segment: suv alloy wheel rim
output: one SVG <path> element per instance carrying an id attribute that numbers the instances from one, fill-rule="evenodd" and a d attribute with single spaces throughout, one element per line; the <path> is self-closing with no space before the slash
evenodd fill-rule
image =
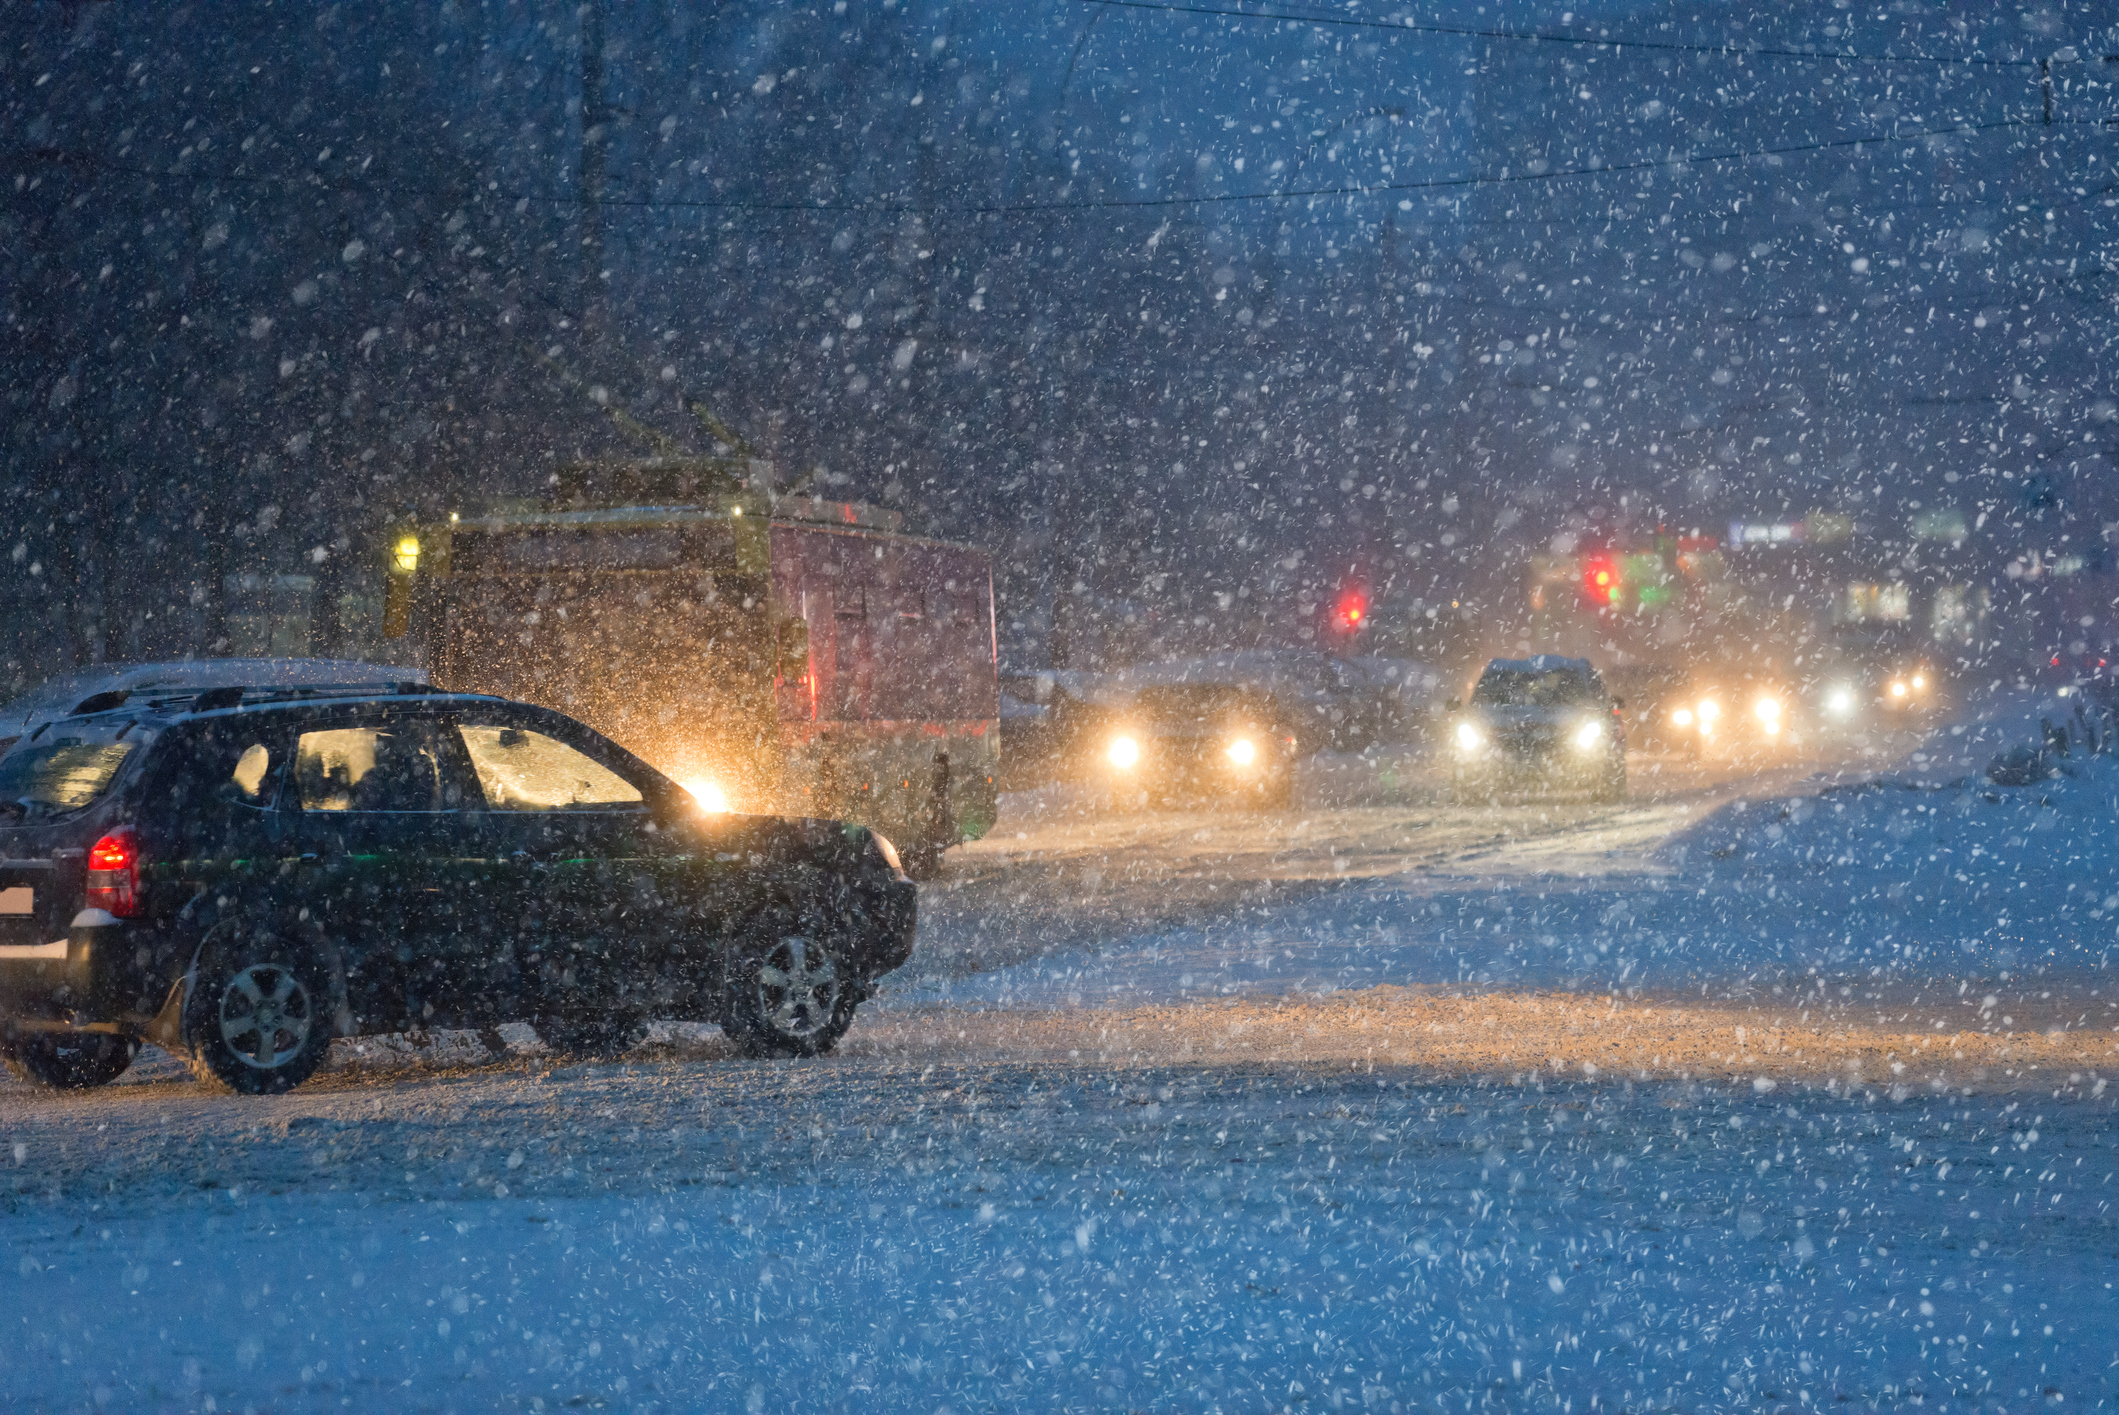
<path id="1" fill-rule="evenodd" d="M 231 1053 L 247 1065 L 259 1070 L 274 1070 L 302 1051 L 314 1022 L 309 992 L 289 968 L 277 965 L 251 965 L 236 973 L 224 987 L 218 1018 L 222 1040 Z"/>
<path id="2" fill-rule="evenodd" d="M 840 984 L 835 965 L 828 954 L 804 936 L 784 937 L 768 957 L 758 975 L 761 1011 L 775 1030 L 788 1037 L 807 1040 L 829 1027 L 837 1006 Z"/>

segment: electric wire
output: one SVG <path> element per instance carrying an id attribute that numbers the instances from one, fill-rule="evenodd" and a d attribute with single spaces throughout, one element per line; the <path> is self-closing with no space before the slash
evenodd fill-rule
<path id="1" fill-rule="evenodd" d="M 1782 58 L 1802 61 L 2040 69 L 2048 61 L 1975 56 L 1875 55 L 1846 51 L 1810 50 L 1765 46 L 1713 45 L 1452 26 L 1401 20 L 1369 19 L 1278 10 L 1238 9 L 1156 0 L 1075 0 L 1079 3 L 1102 7 L 1308 24 L 1469 38 L 1601 48 L 1694 53 L 1737 58 Z"/>
<path id="2" fill-rule="evenodd" d="M 1625 162 L 1597 163 L 1532 171 L 1465 174 L 1400 182 L 1347 183 L 1246 192 L 1129 198 L 971 203 L 855 202 L 767 202 L 612 195 L 595 196 L 501 188 L 495 181 L 479 192 L 382 182 L 329 179 L 313 173 L 301 176 L 155 168 L 62 149 L 19 149 L 0 159 L 0 163 L 47 164 L 160 180 L 239 186 L 289 188 L 357 195 L 423 195 L 459 201 L 496 200 L 627 212 L 719 211 L 758 214 L 918 217 L 1003 217 L 1201 207 L 1374 196 L 1556 182 L 1575 178 L 1610 176 L 1876 146 L 1889 146 L 2026 128 L 2097 126 L 2103 120 L 2021 118 L 1962 123 L 1793 144 L 1677 154 Z"/>

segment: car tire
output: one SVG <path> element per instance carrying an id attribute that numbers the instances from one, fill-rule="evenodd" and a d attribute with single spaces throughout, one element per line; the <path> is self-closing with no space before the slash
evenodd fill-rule
<path id="1" fill-rule="evenodd" d="M 5 1058 L 10 1072 L 50 1089 L 87 1089 L 107 1084 L 129 1069 L 140 1045 L 133 1037 L 107 1033 L 41 1033 L 22 1037 L 9 1044 Z"/>
<path id="2" fill-rule="evenodd" d="M 309 1078 L 322 1063 L 334 1031 L 330 979 L 312 950 L 265 927 L 241 924 L 205 949 L 183 1010 L 182 1033 L 195 1075 L 246 1095 L 270 1095 L 288 1092 Z"/>
<path id="3" fill-rule="evenodd" d="M 644 1024 L 641 1019 L 626 1013 L 615 1012 L 595 1017 L 541 1019 L 534 1028 L 549 1048 L 563 1055 L 591 1059 L 613 1059 L 623 1054 L 638 1040 Z"/>
<path id="4" fill-rule="evenodd" d="M 782 905 L 764 909 L 737 933 L 730 949 L 724 1030 L 745 1055 L 762 1058 L 815 1057 L 830 1052 L 847 1031 L 866 989 L 847 961 L 847 950 L 838 944 L 838 930 L 819 908 L 796 909 Z"/>

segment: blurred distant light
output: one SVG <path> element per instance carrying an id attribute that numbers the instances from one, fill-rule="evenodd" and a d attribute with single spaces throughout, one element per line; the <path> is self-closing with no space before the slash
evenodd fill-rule
<path id="1" fill-rule="evenodd" d="M 1691 709 L 1680 707 L 1673 712 L 1671 720 L 1676 726 L 1683 727 L 1690 726 L 1694 720 L 1694 715 Z"/>
<path id="2" fill-rule="evenodd" d="M 731 809 L 725 793 L 714 781 L 704 778 L 691 778 L 682 783 L 685 790 L 695 798 L 703 811 L 712 814 L 726 813 Z"/>
<path id="3" fill-rule="evenodd" d="M 1826 699 L 1826 707 L 1832 713 L 1843 716 L 1851 713 L 1855 705 L 1855 696 L 1849 688 L 1842 686 L 1831 689 Z"/>
<path id="4" fill-rule="evenodd" d="M 1890 695 L 1895 698 L 1904 698 L 1908 692 L 1907 684 L 1903 681 L 1893 681 L 1889 686 Z"/>
<path id="5" fill-rule="evenodd" d="M 1758 700 L 1754 707 L 1754 713 L 1761 723 L 1768 726 L 1769 731 L 1777 727 L 1782 711 L 1781 704 L 1775 698 L 1765 697 Z"/>
<path id="6" fill-rule="evenodd" d="M 1237 766 L 1248 766 L 1255 760 L 1256 748 L 1253 742 L 1247 738 L 1236 738 L 1226 746 L 1226 755 Z"/>
<path id="7" fill-rule="evenodd" d="M 1912 687 L 1917 690 L 1926 688 L 1926 681 L 1924 675 L 1917 674 L 1912 677 Z"/>
<path id="8" fill-rule="evenodd" d="M 1712 697 L 1701 700 L 1696 709 L 1697 715 L 1703 725 L 1712 723 L 1719 716 L 1719 705 Z"/>
<path id="9" fill-rule="evenodd" d="M 420 542 L 416 536 L 407 535 L 399 539 L 393 550 L 393 564 L 398 573 L 409 575 L 416 572 L 421 552 Z"/>
<path id="10" fill-rule="evenodd" d="M 1604 728 L 1601 722 L 1592 720 L 1582 724 L 1576 731 L 1573 738 L 1574 743 L 1577 748 L 1585 751 L 1593 749 L 1604 739 Z"/>
<path id="11" fill-rule="evenodd" d="M 1130 769 L 1138 763 L 1141 753 L 1140 745 L 1129 736 L 1121 735 L 1112 739 L 1107 748 L 1107 759 L 1114 766 L 1121 769 Z"/>
<path id="12" fill-rule="evenodd" d="M 1468 752 L 1475 751 L 1485 744 L 1483 735 L 1476 726 L 1468 722 L 1459 722 L 1455 730 L 1455 739 L 1459 749 Z"/>

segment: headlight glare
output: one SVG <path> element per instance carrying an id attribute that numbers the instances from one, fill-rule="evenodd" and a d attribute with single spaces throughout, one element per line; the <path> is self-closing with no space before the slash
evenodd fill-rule
<path id="1" fill-rule="evenodd" d="M 1113 738 L 1108 746 L 1106 755 L 1110 764 L 1120 769 L 1130 769 L 1138 763 L 1141 753 L 1139 743 L 1129 736 L 1120 735 Z"/>
<path id="2" fill-rule="evenodd" d="M 1594 720 L 1581 724 L 1573 735 L 1574 744 L 1578 749 L 1587 751 L 1593 749 L 1601 743 L 1604 738 L 1604 727 L 1602 723 Z"/>
<path id="3" fill-rule="evenodd" d="M 730 806 L 726 794 L 718 784 L 706 777 L 690 778 L 682 783 L 685 790 L 694 797 L 702 811 L 711 814 L 728 813 Z"/>
<path id="4" fill-rule="evenodd" d="M 1466 752 L 1477 751 L 1484 743 L 1484 736 L 1474 724 L 1467 722 L 1459 722 L 1455 729 L 1455 740 L 1459 749 Z"/>
<path id="5" fill-rule="evenodd" d="M 1249 738 L 1236 738 L 1227 744 L 1226 754 L 1231 762 L 1238 766 L 1249 766 L 1256 757 L 1256 746 Z"/>

